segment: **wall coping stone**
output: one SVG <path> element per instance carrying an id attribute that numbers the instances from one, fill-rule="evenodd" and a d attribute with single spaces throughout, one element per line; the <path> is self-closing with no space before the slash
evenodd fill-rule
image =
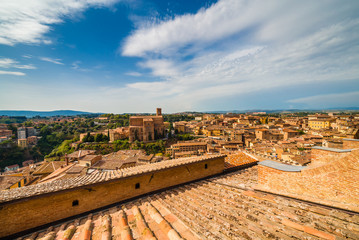
<path id="1" fill-rule="evenodd" d="M 299 172 L 308 167 L 304 166 L 297 166 L 289 165 L 273 161 L 269 160 L 265 160 L 258 163 L 258 165 L 260 165 L 268 167 L 279 170 L 289 172 Z"/>
<path id="2" fill-rule="evenodd" d="M 342 153 L 351 152 L 351 149 L 341 149 L 331 148 L 325 147 L 315 146 L 311 148 L 314 149 L 329 151 L 333 152 Z"/>
<path id="3" fill-rule="evenodd" d="M 103 172 L 99 171 L 94 171 L 93 173 L 72 178 L 55 180 L 51 182 L 42 183 L 18 188 L 0 191 L 0 203 L 8 202 L 13 200 L 31 197 L 48 193 L 51 193 L 85 186 L 110 181 L 117 179 L 126 178 L 142 174 L 149 173 L 179 166 L 208 160 L 227 156 L 224 154 L 218 154 L 214 155 L 211 155 L 196 157 L 181 158 L 149 164 L 132 167 L 124 169 L 115 170 Z"/>
<path id="4" fill-rule="evenodd" d="M 351 139 L 345 138 L 342 140 L 349 141 L 355 141 L 359 142 L 359 139 Z"/>

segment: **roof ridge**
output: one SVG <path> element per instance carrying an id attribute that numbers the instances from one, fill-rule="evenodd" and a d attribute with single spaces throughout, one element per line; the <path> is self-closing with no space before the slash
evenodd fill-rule
<path id="1" fill-rule="evenodd" d="M 103 172 L 95 171 L 89 175 L 90 177 L 90 181 L 74 181 L 74 178 L 61 179 L 50 182 L 40 183 L 39 184 L 22 187 L 0 192 L 0 203 L 23 198 L 69 189 L 81 186 L 84 186 L 96 183 L 105 182 L 114 179 L 118 179 L 140 174 L 152 172 L 177 166 L 190 163 L 198 162 L 218 157 L 225 156 L 224 154 L 218 154 L 214 155 L 209 155 L 197 157 L 192 157 L 182 158 L 154 163 L 150 164 L 126 168 L 125 170 L 120 169 L 121 174 L 113 174 L 114 177 L 109 177 Z M 112 173 L 117 170 L 115 170 L 108 171 Z"/>

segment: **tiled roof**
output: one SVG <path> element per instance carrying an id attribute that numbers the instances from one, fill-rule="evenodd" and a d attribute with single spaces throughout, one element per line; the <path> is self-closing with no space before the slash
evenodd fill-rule
<path id="1" fill-rule="evenodd" d="M 48 174 L 53 172 L 57 169 L 62 168 L 60 167 L 66 164 L 66 162 L 64 161 L 52 161 L 50 162 L 43 162 L 43 163 L 40 167 L 36 168 L 36 169 L 33 174 Z"/>
<path id="2" fill-rule="evenodd" d="M 19 167 L 19 165 L 17 164 L 13 164 L 15 165 L 6 166 L 6 168 L 12 168 Z"/>
<path id="3" fill-rule="evenodd" d="M 146 239 L 173 240 L 185 239 L 284 239 L 359 239 L 359 215 L 311 204 L 305 202 L 252 190 L 251 186 L 256 183 L 257 167 L 252 168 L 178 187 L 125 203 L 73 220 L 54 225 L 41 231 L 34 232 L 21 239 Z"/>
<path id="4" fill-rule="evenodd" d="M 112 160 L 101 160 L 95 163 L 92 167 L 94 168 L 107 169 L 111 169 L 113 170 L 117 168 L 121 168 L 122 166 L 130 163 L 135 164 L 137 163 L 137 159 L 132 157 L 131 157 L 127 159 L 122 161 Z"/>
<path id="5" fill-rule="evenodd" d="M 136 157 L 138 158 L 147 156 L 144 150 L 119 150 L 119 151 L 105 155 L 102 158 L 102 160 L 125 160 L 130 157 Z"/>
<path id="6" fill-rule="evenodd" d="M 74 165 L 73 164 L 59 168 L 46 177 L 40 180 L 39 182 L 44 182 L 55 178 L 58 177 L 68 170 Z"/>
<path id="7" fill-rule="evenodd" d="M 76 158 L 80 157 L 84 156 L 88 154 L 92 154 L 96 152 L 95 150 L 78 150 L 80 151 L 76 151 L 68 155 L 69 158 Z M 80 153 L 80 156 L 79 155 Z"/>
<path id="8" fill-rule="evenodd" d="M 200 145 L 204 146 L 208 144 L 205 142 L 181 142 L 183 143 L 178 143 L 171 145 L 174 146 L 195 146 Z"/>
<path id="9" fill-rule="evenodd" d="M 85 167 L 84 166 L 76 165 L 72 167 L 66 172 L 69 174 L 78 174 L 82 172 Z"/>
<path id="10" fill-rule="evenodd" d="M 0 176 L 0 190 L 3 190 L 8 188 L 18 182 L 25 177 L 21 176 L 11 176 L 3 175 L 5 176 Z"/>
<path id="11" fill-rule="evenodd" d="M 94 160 L 94 159 L 99 157 L 100 156 L 102 155 L 87 155 L 78 160 L 85 161 L 90 161 Z"/>
<path id="12" fill-rule="evenodd" d="M 244 153 L 240 151 L 238 151 L 233 154 L 227 155 L 227 157 L 225 159 L 225 168 L 228 169 L 245 165 L 250 163 L 257 162 L 257 160 Z"/>
<path id="13" fill-rule="evenodd" d="M 96 171 L 90 174 L 86 175 L 80 176 L 73 178 L 62 179 L 46 183 L 42 183 L 38 184 L 10 190 L 0 192 L 0 203 L 22 198 L 30 197 L 36 195 L 59 191 L 101 182 L 104 182 L 109 180 L 127 177 L 135 175 L 169 168 L 185 164 L 191 163 L 198 162 L 226 155 L 207 155 L 209 156 L 195 157 L 183 158 L 174 160 L 158 162 L 156 163 L 127 168 L 123 170 L 122 169 L 105 172 L 100 172 Z"/>

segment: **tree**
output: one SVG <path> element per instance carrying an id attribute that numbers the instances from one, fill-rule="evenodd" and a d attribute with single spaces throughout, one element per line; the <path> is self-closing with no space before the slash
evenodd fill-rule
<path id="1" fill-rule="evenodd" d="M 40 133 L 40 135 L 44 137 L 50 134 L 51 134 L 51 132 L 50 128 L 46 125 L 45 126 L 41 128 Z"/>
<path id="2" fill-rule="evenodd" d="M 16 144 L 10 141 L 5 141 L 1 143 L 0 144 L 0 157 L 1 161 L 0 162 L 0 168 L 2 169 L 7 166 L 15 164 L 17 164 L 21 165 L 22 162 L 25 161 L 25 153 L 24 149 L 19 148 Z"/>
<path id="3" fill-rule="evenodd" d="M 176 136 L 177 140 L 185 141 L 190 140 L 196 139 L 195 138 L 195 137 L 189 134 L 179 134 L 177 135 Z"/>
<path id="4" fill-rule="evenodd" d="M 108 142 L 109 139 L 108 136 L 105 135 L 101 133 L 100 134 L 96 134 L 94 138 L 94 142 Z"/>
<path id="5" fill-rule="evenodd" d="M 16 128 L 13 124 L 9 124 L 8 126 L 8 130 L 11 130 L 12 131 L 12 135 L 13 133 L 17 138 L 17 126 Z"/>
<path id="6" fill-rule="evenodd" d="M 96 134 L 94 138 L 94 141 L 97 142 L 102 142 L 103 141 L 103 137 L 102 136 L 104 135 L 100 134 Z"/>
<path id="7" fill-rule="evenodd" d="M 88 132 L 86 136 L 83 138 L 82 142 L 94 142 L 94 136 L 93 136 Z"/>

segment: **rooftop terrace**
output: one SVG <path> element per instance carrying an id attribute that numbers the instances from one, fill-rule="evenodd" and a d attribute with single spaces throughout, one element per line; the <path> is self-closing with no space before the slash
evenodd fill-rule
<path id="1" fill-rule="evenodd" d="M 133 201 L 121 203 L 110 208 L 96 212 L 31 233 L 18 239 L 158 239 L 162 240 L 173 239 L 359 239 L 359 215 L 339 210 L 323 207 L 292 199 L 252 190 L 252 186 L 256 184 L 257 178 L 257 166 L 248 169 L 184 185 L 165 191 L 143 197 Z"/>

